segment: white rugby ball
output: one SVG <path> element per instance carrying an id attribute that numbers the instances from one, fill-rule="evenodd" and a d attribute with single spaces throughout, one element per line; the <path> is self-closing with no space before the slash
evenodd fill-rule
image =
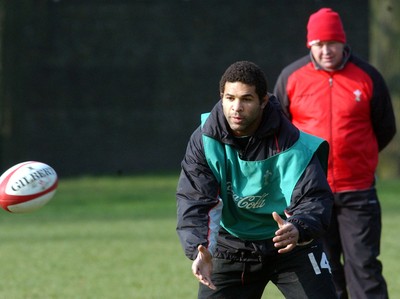
<path id="1" fill-rule="evenodd" d="M 58 177 L 54 169 L 45 163 L 34 161 L 26 161 L 18 164 L 10 168 L 0 176 L 0 204 L 3 209 L 12 213 L 26 213 L 34 211 L 40 208 L 52 199 L 56 191 L 58 184 Z"/>

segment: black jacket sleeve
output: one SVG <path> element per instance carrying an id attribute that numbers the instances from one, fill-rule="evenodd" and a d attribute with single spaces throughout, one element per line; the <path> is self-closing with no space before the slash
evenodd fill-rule
<path id="1" fill-rule="evenodd" d="M 316 155 L 314 156 L 295 187 L 292 196 L 290 205 L 287 210 L 288 214 L 292 215 L 288 219 L 288 221 L 295 225 L 300 234 L 299 243 L 308 241 L 319 237 L 325 233 L 328 228 L 330 222 L 333 203 L 333 195 L 326 179 L 325 171 L 323 169 Z"/>
<path id="2" fill-rule="evenodd" d="M 387 87 L 381 75 L 376 71 L 373 77 L 374 86 L 372 99 L 371 100 L 371 116 L 372 124 L 378 143 L 379 151 L 383 150 L 393 138 L 396 132 L 396 127 L 395 118 L 390 95 Z"/>
<path id="3" fill-rule="evenodd" d="M 181 164 L 182 168 L 179 180 L 176 194 L 177 204 L 177 231 L 182 246 L 187 257 L 193 260 L 197 255 L 197 246 L 201 244 L 208 247 L 209 221 L 209 213 L 219 202 L 218 196 L 219 186 L 206 161 L 203 148 L 201 132 L 198 128 L 192 135 L 189 141 L 184 159 Z"/>
<path id="4" fill-rule="evenodd" d="M 289 100 L 287 95 L 286 88 L 288 77 L 287 71 L 285 69 L 279 76 L 277 80 L 276 84 L 274 88 L 274 94 L 279 101 L 283 112 L 290 120 L 291 118 L 289 110 Z"/>

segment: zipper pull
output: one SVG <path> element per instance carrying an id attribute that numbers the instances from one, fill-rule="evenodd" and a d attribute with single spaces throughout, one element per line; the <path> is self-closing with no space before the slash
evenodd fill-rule
<path id="1" fill-rule="evenodd" d="M 332 87 L 333 83 L 333 79 L 331 76 L 329 79 L 329 86 Z"/>

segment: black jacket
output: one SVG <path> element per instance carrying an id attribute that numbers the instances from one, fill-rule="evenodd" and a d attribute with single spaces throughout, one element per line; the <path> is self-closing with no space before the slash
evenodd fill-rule
<path id="1" fill-rule="evenodd" d="M 200 244 L 209 247 L 209 213 L 219 202 L 218 197 L 219 185 L 206 161 L 203 147 L 202 134 L 205 134 L 237 149 L 241 159 L 251 161 L 262 160 L 274 155 L 292 146 L 299 137 L 299 132 L 281 112 L 279 104 L 274 96 L 270 96 L 270 100 L 264 110 L 263 120 L 259 128 L 246 144 L 240 144 L 237 139 L 231 133 L 222 111 L 221 100 L 216 104 L 203 127 L 198 127 L 192 135 L 188 144 L 185 156 L 181 164 L 182 168 L 178 184 L 176 196 L 177 200 L 177 232 L 186 255 L 192 260 L 197 256 L 197 246 Z M 288 220 L 296 226 L 300 234 L 299 242 L 307 241 L 320 236 L 325 232 L 329 224 L 333 197 L 326 179 L 325 173 L 318 158 L 314 156 L 295 187 L 287 212 L 292 215 Z M 230 235 L 222 228 L 219 234 L 216 255 L 221 254 L 222 250 L 226 252 L 234 252 L 254 248 L 256 242 L 247 242 Z"/>

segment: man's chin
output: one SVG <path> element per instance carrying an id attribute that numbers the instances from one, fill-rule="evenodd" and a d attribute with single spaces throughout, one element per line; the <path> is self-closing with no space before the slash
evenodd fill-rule
<path id="1" fill-rule="evenodd" d="M 325 62 L 321 64 L 322 67 L 327 70 L 335 70 L 337 65 L 335 63 L 331 62 Z"/>

